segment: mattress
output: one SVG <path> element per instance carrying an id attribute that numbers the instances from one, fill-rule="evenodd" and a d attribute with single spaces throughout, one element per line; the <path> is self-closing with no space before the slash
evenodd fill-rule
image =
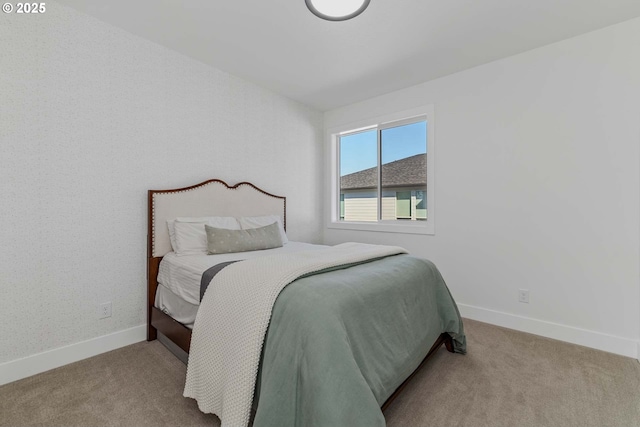
<path id="1" fill-rule="evenodd" d="M 202 274 L 211 267 L 223 262 L 253 258 L 281 253 L 320 249 L 327 246 L 291 241 L 282 247 L 272 249 L 229 254 L 177 256 L 173 251 L 164 256 L 159 266 L 158 283 L 154 305 L 161 310 L 187 327 L 192 328 L 200 301 L 200 287 Z"/>

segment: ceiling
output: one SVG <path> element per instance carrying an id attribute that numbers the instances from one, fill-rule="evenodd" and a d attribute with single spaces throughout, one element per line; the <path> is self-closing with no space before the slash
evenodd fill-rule
<path id="1" fill-rule="evenodd" d="M 446 75 L 636 17 L 640 16 L 640 0 L 372 0 L 368 9 L 353 20 L 338 22 L 323 21 L 310 13 L 302 0 L 58 0 L 64 4 L 144 38 L 160 44 L 322 111 L 339 107 Z"/>

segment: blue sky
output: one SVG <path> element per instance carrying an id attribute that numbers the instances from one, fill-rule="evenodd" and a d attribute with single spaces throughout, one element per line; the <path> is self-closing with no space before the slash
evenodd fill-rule
<path id="1" fill-rule="evenodd" d="M 426 139 L 427 125 L 426 121 L 382 130 L 382 164 L 419 154 L 426 153 Z M 340 137 L 340 177 L 348 174 L 373 167 L 377 165 L 376 129 L 351 135 Z"/>

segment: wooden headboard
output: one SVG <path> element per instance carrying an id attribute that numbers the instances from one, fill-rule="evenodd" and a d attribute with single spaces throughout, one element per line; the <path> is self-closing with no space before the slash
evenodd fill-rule
<path id="1" fill-rule="evenodd" d="M 148 340 L 156 339 L 156 329 L 152 325 L 152 309 L 154 305 L 157 286 L 157 277 L 160 261 L 171 249 L 167 221 L 180 217 L 229 216 L 233 217 L 275 215 L 279 215 L 286 230 L 286 198 L 282 196 L 276 196 L 265 191 L 248 182 L 242 182 L 232 186 L 219 179 L 213 179 L 189 187 L 165 190 L 148 190 L 148 257 L 147 273 L 148 285 Z"/>

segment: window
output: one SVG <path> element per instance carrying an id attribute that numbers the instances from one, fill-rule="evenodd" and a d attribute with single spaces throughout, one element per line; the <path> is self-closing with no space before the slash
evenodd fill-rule
<path id="1" fill-rule="evenodd" d="M 332 219 L 329 227 L 384 231 L 393 231 L 430 234 L 434 232 L 433 179 L 433 128 L 432 108 L 423 108 L 422 114 L 410 116 L 363 126 L 338 129 L 331 133 L 335 162 L 333 166 Z"/>

